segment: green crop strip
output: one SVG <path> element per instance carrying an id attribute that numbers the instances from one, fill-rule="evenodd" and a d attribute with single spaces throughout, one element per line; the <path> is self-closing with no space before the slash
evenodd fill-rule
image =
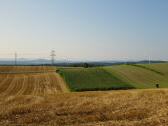
<path id="1" fill-rule="evenodd" d="M 136 64 L 127 64 L 131 66 L 137 67 L 148 70 L 160 75 L 164 76 L 164 73 L 161 72 L 151 68 L 144 66 Z"/>

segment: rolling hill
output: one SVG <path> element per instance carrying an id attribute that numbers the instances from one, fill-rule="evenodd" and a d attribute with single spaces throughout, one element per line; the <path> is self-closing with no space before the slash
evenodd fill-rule
<path id="1" fill-rule="evenodd" d="M 114 75 L 110 73 L 105 70 L 106 69 L 100 68 L 87 68 L 89 69 L 83 68 L 72 68 L 68 69 L 63 69 L 61 70 L 61 74 L 72 91 L 81 91 L 98 90 L 102 90 L 119 89 L 127 89 L 134 88 L 134 87 L 125 82 L 121 80 L 116 76 L 112 76 Z"/>
<path id="2" fill-rule="evenodd" d="M 161 88 L 164 88 L 168 87 L 168 65 L 167 63 L 163 63 L 161 64 L 155 64 L 147 65 L 149 64 L 124 65 L 117 65 L 106 67 L 86 68 L 62 68 L 61 70 L 61 74 L 69 86 L 73 91 L 98 90 L 119 89 L 128 89 L 135 88 L 140 89 L 151 88 L 155 88 L 156 84 L 159 84 Z"/>
<path id="3" fill-rule="evenodd" d="M 10 72 L 8 73 L 0 73 L 0 125 L 11 125 L 15 126 L 17 125 L 46 126 L 50 125 L 61 126 L 130 126 L 164 126 L 168 125 L 168 117 L 167 119 L 168 111 L 167 107 L 168 105 L 168 89 L 145 89 L 141 90 L 137 89 L 122 91 L 109 91 L 69 92 L 62 78 L 60 78 L 59 74 L 55 73 L 55 67 L 36 67 L 11 66 L 7 67 L 0 67 L 0 72 Z M 67 77 L 66 81 L 70 88 L 78 89 L 82 90 L 87 89 L 105 89 L 113 87 L 126 87 L 132 88 L 133 86 L 137 88 L 153 88 L 153 77 L 156 77 L 166 88 L 167 74 L 167 64 L 146 65 L 140 64 L 138 65 L 122 65 L 109 67 L 87 68 L 59 68 L 61 76 Z M 27 73 L 27 71 L 36 71 L 39 73 Z M 162 78 L 166 79 L 163 82 Z M 11 72 L 18 72 L 16 73 L 9 73 Z M 146 76 L 149 79 L 145 79 Z"/>

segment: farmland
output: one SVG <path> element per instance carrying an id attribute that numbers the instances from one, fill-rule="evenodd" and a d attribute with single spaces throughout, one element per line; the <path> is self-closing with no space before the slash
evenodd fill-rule
<path id="1" fill-rule="evenodd" d="M 160 87 L 165 88 L 167 88 L 168 86 L 168 64 L 166 63 L 162 63 L 164 64 L 153 64 L 149 65 L 149 64 L 128 65 L 120 65 L 112 67 L 105 67 L 106 70 L 111 73 L 116 75 L 119 78 L 125 82 L 129 83 L 130 84 L 139 89 L 140 88 L 144 89 L 145 88 L 155 88 L 155 84 L 160 84 Z"/>
<path id="2" fill-rule="evenodd" d="M 160 88 L 164 88 L 168 87 L 168 64 L 164 63 L 166 64 L 161 64 L 145 65 L 141 64 L 135 65 L 119 65 L 106 67 L 86 68 L 65 68 L 61 69 L 61 74 L 64 78 L 67 83 L 72 90 L 73 91 L 96 90 L 100 90 L 121 89 L 130 89 L 135 88 L 139 89 L 154 88 L 156 84 L 160 84 Z"/>
<path id="3" fill-rule="evenodd" d="M 151 90 L 142 90 L 120 91 L 91 92 L 75 93 L 60 93 L 53 95 L 40 96 L 30 95 L 25 95 L 14 97 L 10 97 L 6 99 L 1 102 L 0 107 L 0 124 L 3 125 L 22 125 L 29 125 L 34 126 L 39 125 L 46 126 L 50 125 L 63 126 L 121 126 L 164 126 L 168 125 L 168 117 L 167 119 L 168 111 L 168 90 L 164 89 L 160 90 Z"/>
<path id="4" fill-rule="evenodd" d="M 1 74 L 0 75 L 0 94 L 1 98 L 5 97 L 6 96 L 11 96 L 30 95 L 37 95 L 44 96 L 42 95 L 52 94 L 60 92 L 67 91 L 68 90 L 65 85 L 64 82 L 61 77 L 57 74 L 55 72 L 56 69 L 53 67 L 54 68 L 46 67 L 14 67 L 10 66 L 8 67 L 0 67 Z"/>
<path id="5" fill-rule="evenodd" d="M 36 67 L 17 66 L 0 67 L 1 72 L 0 75 L 0 125 L 26 125 L 35 126 L 39 125 L 44 126 L 52 125 L 59 126 L 128 126 L 164 126 L 168 125 L 168 117 L 167 119 L 168 111 L 168 89 L 165 88 L 161 89 L 139 89 L 111 91 L 70 92 L 70 90 L 75 91 L 75 88 L 88 89 L 94 89 L 99 85 L 99 89 L 110 88 L 114 86 L 130 86 L 130 84 L 137 88 L 153 88 L 154 77 L 158 77 L 157 79 L 161 82 L 162 86 L 166 87 L 167 75 L 167 64 L 141 65 L 139 66 L 123 65 L 107 67 L 93 68 L 59 68 L 42 66 Z M 60 74 L 56 73 L 57 68 L 60 70 Z M 61 76 L 70 78 L 61 78 Z M 158 74 L 163 72 L 163 75 Z"/>
<path id="6" fill-rule="evenodd" d="M 64 78 L 72 91 L 80 91 L 97 90 L 102 90 L 119 89 L 124 89 L 135 88 L 133 87 L 127 83 L 121 80 L 115 76 L 105 71 L 104 69 L 100 68 L 87 68 L 89 69 L 81 68 L 71 68 L 69 69 L 65 69 L 61 70 L 61 73 Z"/>

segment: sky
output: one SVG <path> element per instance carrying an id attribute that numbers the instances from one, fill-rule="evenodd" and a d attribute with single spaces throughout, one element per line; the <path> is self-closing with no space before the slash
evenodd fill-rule
<path id="1" fill-rule="evenodd" d="M 49 57 L 51 50 L 55 50 L 56 58 L 61 58 L 85 60 L 122 60 L 124 59 L 141 60 L 150 58 L 154 60 L 168 60 L 168 0 L 0 0 L 0 57 L 2 58 L 12 56 L 14 52 L 17 52 L 18 56 L 23 57 L 31 56 L 42 57 Z"/>

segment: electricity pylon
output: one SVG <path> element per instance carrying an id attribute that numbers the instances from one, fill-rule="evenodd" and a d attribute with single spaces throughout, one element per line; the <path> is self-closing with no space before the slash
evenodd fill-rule
<path id="1" fill-rule="evenodd" d="M 151 58 L 149 56 L 149 60 L 148 63 L 151 64 Z"/>
<path id="2" fill-rule="evenodd" d="M 56 55 L 54 50 L 52 50 L 51 53 L 51 64 L 54 65 L 55 57 Z"/>
<path id="3" fill-rule="evenodd" d="M 17 53 L 15 51 L 14 57 L 15 61 L 15 65 L 17 65 Z"/>

